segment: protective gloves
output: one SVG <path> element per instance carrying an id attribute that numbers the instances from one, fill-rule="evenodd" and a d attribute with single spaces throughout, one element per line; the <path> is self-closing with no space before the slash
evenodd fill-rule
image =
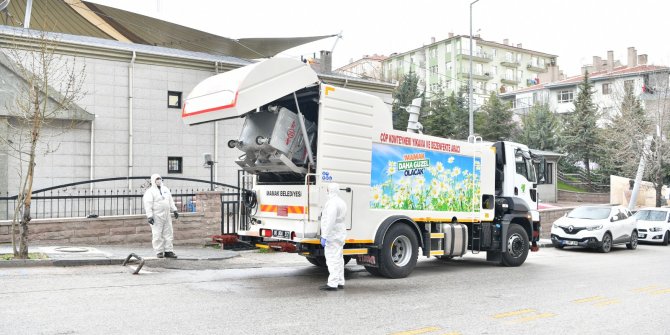
<path id="1" fill-rule="evenodd" d="M 178 219 L 179 215 L 177 211 L 174 211 L 173 214 L 174 214 L 174 218 L 177 219 Z"/>
<path id="2" fill-rule="evenodd" d="M 321 237 L 320 242 L 321 246 L 324 247 L 326 246 L 326 239 L 322 238 Z"/>
<path id="3" fill-rule="evenodd" d="M 154 219 L 155 218 L 152 217 L 148 218 L 148 223 L 151 225 L 155 224 L 154 223 Z"/>

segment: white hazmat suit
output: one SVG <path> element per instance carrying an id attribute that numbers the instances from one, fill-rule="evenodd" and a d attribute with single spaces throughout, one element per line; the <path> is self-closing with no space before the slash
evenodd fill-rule
<path id="1" fill-rule="evenodd" d="M 153 174 L 151 177 L 151 187 L 145 193 L 143 197 L 143 202 L 147 218 L 154 223 L 151 225 L 152 233 L 152 244 L 154 251 L 161 257 L 164 252 L 167 258 L 170 255 L 174 256 L 173 249 L 173 230 L 171 216 L 171 212 L 176 214 L 177 210 L 170 191 L 166 186 L 162 185 L 162 180 L 159 174 Z"/>
<path id="2" fill-rule="evenodd" d="M 335 183 L 330 183 L 327 190 L 328 194 L 328 199 L 324 206 L 321 216 L 321 238 L 326 240 L 325 245 L 325 256 L 329 274 L 327 286 L 336 289 L 339 287 L 344 287 L 345 282 L 344 275 L 344 266 L 343 251 L 346 235 L 345 217 L 347 211 L 347 207 L 344 201 L 339 195 L 339 184 Z"/>

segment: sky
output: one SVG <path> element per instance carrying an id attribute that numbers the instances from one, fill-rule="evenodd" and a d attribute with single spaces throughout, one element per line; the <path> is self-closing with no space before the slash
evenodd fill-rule
<path id="1" fill-rule="evenodd" d="M 365 55 L 401 53 L 429 44 L 433 36 L 439 41 L 447 38 L 450 32 L 456 35 L 469 35 L 469 11 L 471 0 L 364 0 L 355 1 L 233 0 L 89 0 L 89 1 L 154 17 L 229 38 L 318 36 L 342 33 L 342 39 L 331 38 L 311 43 L 285 51 L 281 56 L 291 57 L 310 56 L 322 50 L 333 50 L 333 67 L 337 68 Z M 620 0 L 480 0 L 472 6 L 473 35 L 480 34 L 482 39 L 502 43 L 504 38 L 514 45 L 521 43 L 523 48 L 550 54 L 557 55 L 560 68 L 566 75 L 578 75 L 582 65 L 592 64 L 593 55 L 607 59 L 607 51 L 614 50 L 614 58 L 627 63 L 627 47 L 635 47 L 638 54 L 648 54 L 649 64 L 670 65 L 670 45 L 664 35 L 669 29 L 670 2 L 659 0 L 624 1 Z"/>

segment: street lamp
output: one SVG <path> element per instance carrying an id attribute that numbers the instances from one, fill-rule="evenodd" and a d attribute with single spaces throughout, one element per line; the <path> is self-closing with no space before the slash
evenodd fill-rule
<path id="1" fill-rule="evenodd" d="M 474 132 L 473 121 L 473 109 L 472 82 L 473 64 L 472 60 L 473 54 L 472 47 L 473 49 L 473 43 L 472 38 L 473 40 L 472 29 L 472 6 L 480 0 L 476 0 L 470 3 L 470 28 L 469 35 L 470 47 L 469 54 L 470 52 L 469 67 L 468 95 L 469 124 L 469 136 L 473 136 Z"/>

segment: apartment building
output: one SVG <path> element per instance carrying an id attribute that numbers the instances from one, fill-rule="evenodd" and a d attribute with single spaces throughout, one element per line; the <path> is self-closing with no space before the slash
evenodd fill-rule
<path id="1" fill-rule="evenodd" d="M 559 79 L 561 74 L 558 68 L 556 55 L 525 49 L 519 44 L 513 45 L 506 39 L 501 43 L 485 40 L 476 35 L 472 40 L 472 56 L 470 56 L 470 36 L 456 35 L 450 33 L 447 39 L 439 41 L 432 38 L 430 44 L 402 53 L 394 53 L 382 62 L 383 80 L 396 83 L 407 73 L 414 72 L 419 76 L 420 84 L 429 97 L 431 92 L 442 89 L 448 94 L 467 87 L 470 73 L 470 60 L 472 60 L 473 96 L 475 106 L 481 105 L 491 92 L 503 93 Z"/>
<path id="2" fill-rule="evenodd" d="M 383 80 L 382 63 L 387 57 L 383 55 L 373 54 L 375 55 L 365 55 L 361 58 L 355 61 L 351 60 L 350 63 L 334 70 L 333 72 L 348 76 L 352 76 L 365 79 L 379 80 Z"/>
<path id="3" fill-rule="evenodd" d="M 620 60 L 615 60 L 613 51 L 608 51 L 607 60 L 597 56 L 593 56 L 593 64 L 582 67 L 582 74 L 554 82 L 543 83 L 514 91 L 502 93 L 501 98 L 507 101 L 511 101 L 515 114 L 521 115 L 527 113 L 535 104 L 548 104 L 551 110 L 559 114 L 568 113 L 574 111 L 574 100 L 578 94 L 578 85 L 583 81 L 585 71 L 589 71 L 589 77 L 594 86 L 593 100 L 603 113 L 604 118 L 616 111 L 621 102 L 626 88 L 632 89 L 634 94 L 640 97 L 643 104 L 648 104 L 657 99 L 659 91 L 668 89 L 668 77 L 670 73 L 670 67 L 647 64 L 647 54 L 638 55 L 634 46 L 627 49 L 627 60 L 624 64 Z"/>

